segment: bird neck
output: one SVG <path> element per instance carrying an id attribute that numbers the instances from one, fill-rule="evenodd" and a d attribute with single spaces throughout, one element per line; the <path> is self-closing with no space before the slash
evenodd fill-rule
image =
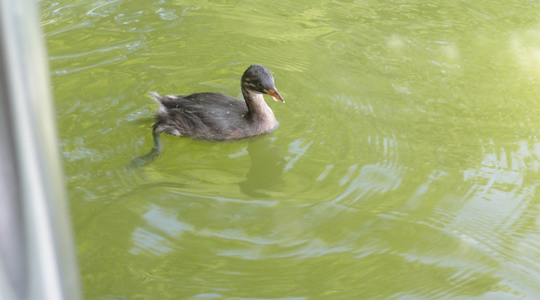
<path id="1" fill-rule="evenodd" d="M 245 101 L 248 108 L 248 113 L 254 121 L 259 122 L 265 125 L 265 131 L 269 130 L 275 127 L 276 123 L 275 117 L 272 111 L 265 101 L 262 94 L 255 93 L 248 90 L 242 85 L 242 93 Z"/>
<path id="2" fill-rule="evenodd" d="M 255 93 L 248 91 L 242 84 L 242 93 L 246 102 L 248 109 L 247 117 L 252 121 L 257 129 L 258 134 L 267 132 L 275 128 L 277 123 L 276 118 L 274 114 L 268 105 L 264 100 L 263 95 Z"/>

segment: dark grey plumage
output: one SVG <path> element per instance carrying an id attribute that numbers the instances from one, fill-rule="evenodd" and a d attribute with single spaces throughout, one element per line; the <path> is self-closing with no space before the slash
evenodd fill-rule
<path id="1" fill-rule="evenodd" d="M 198 93 L 184 96 L 176 95 L 161 96 L 152 92 L 151 97 L 162 106 L 156 112 L 156 122 L 153 129 L 157 133 L 164 133 L 179 136 L 189 136 L 198 138 L 222 140 L 240 138 L 252 135 L 252 128 L 245 125 L 251 121 L 246 104 L 242 101 L 229 95 L 217 93 Z"/>

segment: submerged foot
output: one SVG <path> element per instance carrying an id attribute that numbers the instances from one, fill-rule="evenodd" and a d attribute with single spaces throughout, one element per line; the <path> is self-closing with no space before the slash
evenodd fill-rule
<path id="1" fill-rule="evenodd" d="M 151 151 L 147 154 L 143 156 L 137 158 L 132 161 L 128 166 L 128 168 L 136 168 L 140 167 L 145 166 L 153 162 L 160 154 L 162 149 L 162 145 L 160 137 L 158 133 L 157 134 L 154 127 L 153 135 L 154 145 L 154 146 Z"/>
<path id="2" fill-rule="evenodd" d="M 149 153 L 140 157 L 134 159 L 128 166 L 128 168 L 137 168 L 145 166 L 151 163 L 158 157 L 160 153 L 159 149 L 153 148 Z"/>

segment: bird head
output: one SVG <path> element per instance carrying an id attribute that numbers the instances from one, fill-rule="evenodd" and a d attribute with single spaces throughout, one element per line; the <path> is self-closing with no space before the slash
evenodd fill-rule
<path id="1" fill-rule="evenodd" d="M 278 92 L 276 88 L 274 83 L 274 79 L 272 73 L 265 67 L 261 65 L 251 65 L 244 73 L 241 80 L 242 82 L 242 87 L 248 91 L 254 93 L 263 94 L 267 94 L 273 97 L 274 100 L 284 102 L 284 100 Z"/>

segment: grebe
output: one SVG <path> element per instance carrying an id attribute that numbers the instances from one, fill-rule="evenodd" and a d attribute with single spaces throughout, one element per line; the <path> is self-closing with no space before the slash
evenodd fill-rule
<path id="1" fill-rule="evenodd" d="M 276 127 L 277 121 L 272 111 L 263 99 L 263 93 L 272 96 L 274 100 L 284 102 L 284 100 L 276 89 L 272 73 L 265 67 L 261 65 L 251 65 L 244 73 L 241 79 L 241 89 L 245 102 L 226 94 L 209 92 L 186 95 L 170 95 L 162 96 L 155 92 L 149 92 L 150 97 L 160 105 L 156 114 L 156 122 L 153 127 L 154 148 L 146 155 L 137 159 L 133 162 L 138 165 L 159 156 L 162 146 L 159 134 L 164 133 L 177 136 L 188 136 L 196 138 L 219 140 L 241 139 L 270 132 Z"/>

